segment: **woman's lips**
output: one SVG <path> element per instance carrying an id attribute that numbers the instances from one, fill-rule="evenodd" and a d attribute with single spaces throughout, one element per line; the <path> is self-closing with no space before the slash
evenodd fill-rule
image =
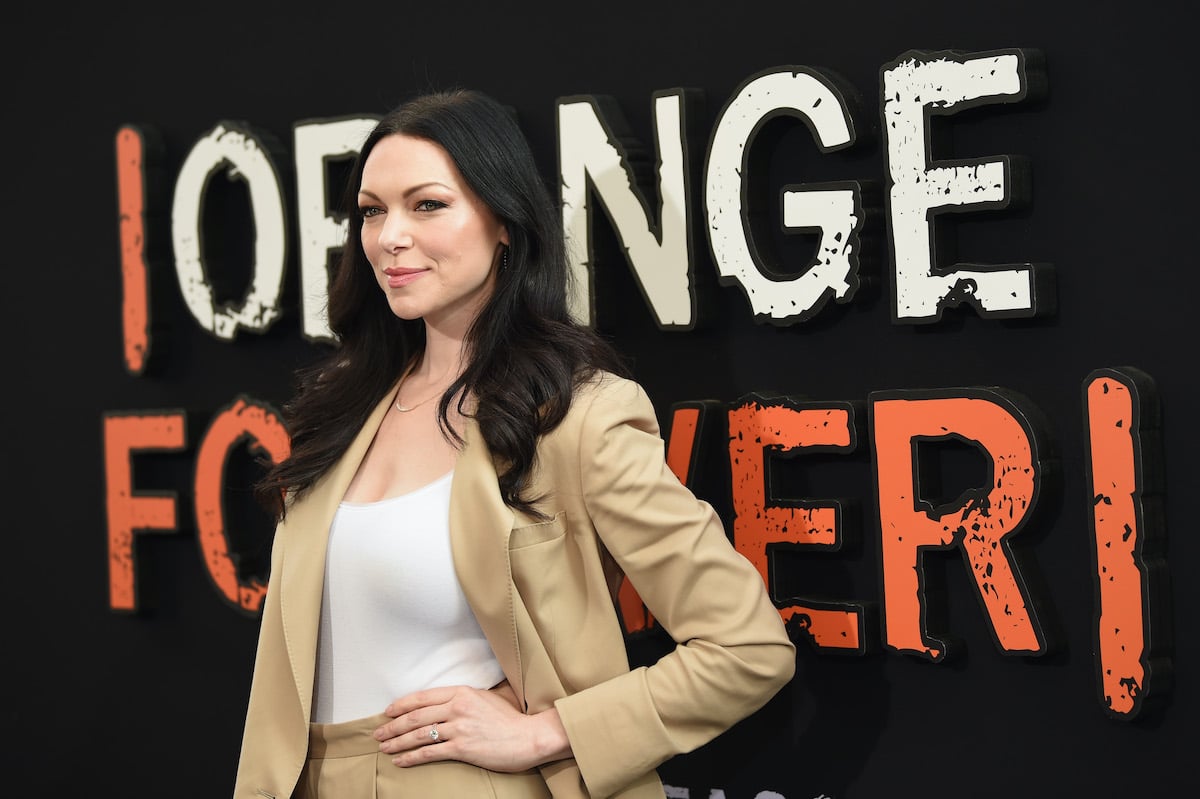
<path id="1" fill-rule="evenodd" d="M 405 286 L 411 283 L 427 273 L 428 270 L 424 269 L 398 268 L 395 267 L 382 270 L 387 277 L 388 286 L 392 288 L 397 288 Z"/>

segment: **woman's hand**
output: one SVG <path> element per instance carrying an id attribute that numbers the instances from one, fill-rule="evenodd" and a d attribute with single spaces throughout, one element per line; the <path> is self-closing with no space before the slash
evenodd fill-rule
<path id="1" fill-rule="evenodd" d="M 570 755 L 570 746 L 556 708 L 530 716 L 520 713 L 514 690 L 504 681 L 489 691 L 459 686 L 427 689 L 397 699 L 384 710 L 393 720 L 374 731 L 382 752 L 395 755 L 393 763 L 399 766 L 410 766 L 433 761 L 457 760 L 498 772 L 517 772 Z"/>

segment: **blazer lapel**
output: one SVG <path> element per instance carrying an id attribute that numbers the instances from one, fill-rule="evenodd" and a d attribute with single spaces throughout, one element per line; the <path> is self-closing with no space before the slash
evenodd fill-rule
<path id="1" fill-rule="evenodd" d="M 369 416 L 363 427 L 342 457 L 318 483 L 289 511 L 283 528 L 288 536 L 287 549 L 289 553 L 303 552 L 302 556 L 287 557 L 283 565 L 280 595 L 283 629 L 297 689 L 306 720 L 310 720 L 316 661 L 316 648 L 324 581 L 325 562 L 329 530 L 338 506 L 369 447 L 390 405 L 394 391 L 389 391 Z"/>
<path id="2" fill-rule="evenodd" d="M 513 605 L 513 591 L 509 571 L 509 537 L 513 526 L 514 514 L 501 497 L 494 463 L 476 423 L 467 418 L 464 433 L 465 443 L 457 461 L 452 481 L 449 524 L 452 553 L 457 576 L 470 605 L 517 697 L 524 703 L 525 696 Z"/>

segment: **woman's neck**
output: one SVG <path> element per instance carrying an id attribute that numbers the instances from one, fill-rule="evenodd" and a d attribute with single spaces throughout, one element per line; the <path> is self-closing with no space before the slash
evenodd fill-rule
<path id="1" fill-rule="evenodd" d="M 422 356 L 408 377 L 424 382 L 449 383 L 459 375 L 466 365 L 464 336 L 450 335 L 426 324 L 424 348 Z"/>

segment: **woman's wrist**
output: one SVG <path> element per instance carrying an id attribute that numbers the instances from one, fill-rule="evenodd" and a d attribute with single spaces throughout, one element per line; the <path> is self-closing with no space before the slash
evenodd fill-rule
<path id="1" fill-rule="evenodd" d="M 571 745 L 557 708 L 552 707 L 529 717 L 538 723 L 535 728 L 534 739 L 535 755 L 539 764 L 547 763 L 567 758 L 572 755 Z"/>

